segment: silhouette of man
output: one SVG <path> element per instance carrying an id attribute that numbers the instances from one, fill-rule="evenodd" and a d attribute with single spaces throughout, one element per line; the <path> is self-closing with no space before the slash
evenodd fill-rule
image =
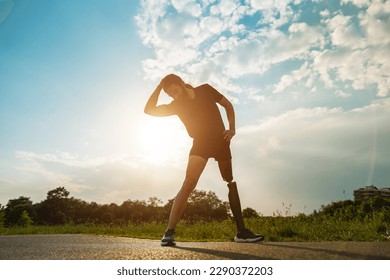
<path id="1" fill-rule="evenodd" d="M 162 79 L 148 100 L 145 107 L 144 112 L 147 114 L 158 117 L 177 115 L 185 126 L 190 137 L 193 138 L 193 144 L 189 154 L 188 164 L 184 181 L 181 188 L 174 199 L 169 218 L 167 229 L 161 241 L 161 246 L 173 246 L 176 244 L 174 238 L 175 232 L 175 228 L 182 216 L 186 206 L 188 198 L 191 193 L 195 188 L 209 158 L 214 158 L 218 163 L 219 170 L 224 181 L 226 181 L 229 191 L 228 196 L 230 205 L 235 221 L 237 228 L 237 233 L 234 239 L 237 242 L 256 242 L 264 239 L 263 235 L 255 234 L 245 227 L 242 215 L 240 201 L 236 184 L 233 180 L 232 166 L 230 146 L 230 142 L 235 134 L 235 113 L 232 103 L 214 88 L 208 84 L 204 84 L 194 88 L 190 85 L 185 83 L 178 75 L 170 74 Z M 170 104 L 157 105 L 160 94 L 162 89 L 174 100 Z M 224 123 L 217 104 L 221 105 L 225 110 L 230 129 L 225 129 Z"/>

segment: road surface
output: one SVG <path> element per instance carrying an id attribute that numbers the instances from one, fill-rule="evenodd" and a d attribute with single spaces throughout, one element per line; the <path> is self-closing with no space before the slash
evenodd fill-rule
<path id="1" fill-rule="evenodd" d="M 390 259 L 390 242 L 263 242 L 251 244 L 242 244 L 231 242 L 178 242 L 177 247 L 161 247 L 158 240 L 152 240 L 106 236 L 84 235 L 80 234 L 76 235 L 70 234 L 66 235 L 34 235 L 0 236 L 0 260 L 123 260 L 262 260 L 349 260 Z"/>

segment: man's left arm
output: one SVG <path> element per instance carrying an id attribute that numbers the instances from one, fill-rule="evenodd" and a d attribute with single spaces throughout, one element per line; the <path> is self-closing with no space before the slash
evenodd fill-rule
<path id="1" fill-rule="evenodd" d="M 235 134 L 235 113 L 234 108 L 232 104 L 229 100 L 224 97 L 218 102 L 225 110 L 229 124 L 229 129 L 224 131 L 224 139 L 228 142 L 232 139 Z"/>

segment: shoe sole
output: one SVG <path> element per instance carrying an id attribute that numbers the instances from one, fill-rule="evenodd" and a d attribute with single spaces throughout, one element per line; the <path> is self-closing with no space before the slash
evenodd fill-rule
<path id="1" fill-rule="evenodd" d="M 161 241 L 161 246 L 176 246 L 176 242 L 174 241 L 165 241 L 167 242 Z"/>
<path id="2" fill-rule="evenodd" d="M 234 237 L 234 241 L 238 243 L 252 243 L 264 240 L 264 237 L 262 236 L 254 238 L 252 238 L 243 239 L 236 237 Z"/>

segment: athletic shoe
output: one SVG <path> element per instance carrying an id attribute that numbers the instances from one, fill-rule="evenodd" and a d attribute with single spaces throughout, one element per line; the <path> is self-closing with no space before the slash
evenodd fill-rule
<path id="1" fill-rule="evenodd" d="M 245 229 L 241 231 L 238 231 L 236 236 L 234 237 L 234 241 L 240 243 L 247 243 L 260 241 L 264 240 L 264 236 L 257 234 L 256 234 L 252 232 L 248 229 Z"/>
<path id="2" fill-rule="evenodd" d="M 175 230 L 173 229 L 168 229 L 164 234 L 164 235 L 161 241 L 161 246 L 175 246 L 176 244 L 175 239 L 174 241 Z"/>

